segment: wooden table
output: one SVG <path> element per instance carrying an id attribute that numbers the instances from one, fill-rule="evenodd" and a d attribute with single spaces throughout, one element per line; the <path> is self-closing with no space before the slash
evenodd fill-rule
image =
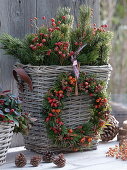
<path id="1" fill-rule="evenodd" d="M 100 142 L 97 150 L 84 152 L 78 152 L 65 154 L 65 157 L 67 161 L 66 166 L 61 169 L 63 170 L 127 170 L 127 161 L 118 160 L 114 158 L 105 157 L 105 152 L 109 149 L 107 148 L 112 147 L 119 143 L 115 141 L 111 142 L 105 143 Z M 17 170 L 21 169 L 26 170 L 32 170 L 32 168 L 39 170 L 45 169 L 46 170 L 52 170 L 56 168 L 56 166 L 52 163 L 42 163 L 37 167 L 36 168 L 32 167 L 29 163 L 29 160 L 31 156 L 37 154 L 24 149 L 24 147 L 16 147 L 18 148 L 13 148 L 9 149 L 9 152 L 7 156 L 7 161 L 5 165 L 0 166 L 0 170 L 12 170 L 10 169 Z M 15 157 L 20 152 L 24 153 L 26 156 L 28 160 L 28 164 L 23 168 L 16 168 L 14 163 Z"/>

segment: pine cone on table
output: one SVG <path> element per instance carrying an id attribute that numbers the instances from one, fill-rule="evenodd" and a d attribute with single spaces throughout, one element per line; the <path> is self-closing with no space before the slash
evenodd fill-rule
<path id="1" fill-rule="evenodd" d="M 24 154 L 21 153 L 17 155 L 15 159 L 15 165 L 18 167 L 24 167 L 25 166 L 27 162 L 26 158 Z"/>
<path id="2" fill-rule="evenodd" d="M 56 167 L 59 167 L 60 168 L 65 166 L 66 160 L 67 159 L 65 159 L 63 154 L 59 154 L 58 157 L 54 158 L 53 161 L 54 164 L 58 166 Z"/>
<path id="3" fill-rule="evenodd" d="M 42 159 L 41 156 L 37 155 L 38 156 L 33 156 L 30 161 L 30 164 L 34 166 L 35 167 L 37 167 L 40 163 Z"/>
<path id="4" fill-rule="evenodd" d="M 110 115 L 108 120 L 108 124 L 106 124 L 103 130 L 102 134 L 100 134 L 101 140 L 106 142 L 111 140 L 114 139 L 118 132 L 119 128 L 119 123 L 115 118 L 114 116 Z"/>
<path id="5" fill-rule="evenodd" d="M 49 151 L 46 151 L 43 155 L 43 161 L 47 163 L 51 163 L 54 156 L 54 153 Z"/>

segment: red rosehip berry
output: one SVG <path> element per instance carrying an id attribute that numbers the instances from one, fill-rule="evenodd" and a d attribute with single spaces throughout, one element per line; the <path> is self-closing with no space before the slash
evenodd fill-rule
<path id="1" fill-rule="evenodd" d="M 38 47 L 41 45 L 38 43 L 35 45 Z"/>
<path id="2" fill-rule="evenodd" d="M 85 82 L 85 85 L 88 86 L 90 84 L 87 82 Z"/>
<path id="3" fill-rule="evenodd" d="M 69 133 L 73 133 L 73 130 L 71 129 L 68 130 Z"/>
<path id="4" fill-rule="evenodd" d="M 38 45 L 41 47 L 44 45 L 41 43 Z"/>
<path id="5" fill-rule="evenodd" d="M 48 29 L 49 32 L 53 32 L 53 29 L 51 28 Z"/>
<path id="6" fill-rule="evenodd" d="M 70 46 L 69 45 L 69 42 L 65 42 L 64 45 L 66 47 Z"/>
<path id="7" fill-rule="evenodd" d="M 50 119 L 48 116 L 45 120 L 45 122 L 48 122 Z"/>
<path id="8" fill-rule="evenodd" d="M 61 24 L 61 21 L 56 22 L 59 24 Z"/>
<path id="9" fill-rule="evenodd" d="M 54 99 L 51 101 L 55 102 L 58 100 Z"/>
<path id="10" fill-rule="evenodd" d="M 33 45 L 32 50 L 36 50 L 37 48 L 38 47 L 34 46 Z"/>
<path id="11" fill-rule="evenodd" d="M 104 25 L 106 29 L 108 26 L 107 24 Z"/>
<path id="12" fill-rule="evenodd" d="M 77 46 L 80 44 L 77 42 L 73 43 Z"/>
<path id="13" fill-rule="evenodd" d="M 14 112 L 16 110 L 12 109 L 11 108 L 10 112 Z"/>
<path id="14" fill-rule="evenodd" d="M 89 96 L 93 96 L 92 92 L 91 94 L 90 92 Z"/>
<path id="15" fill-rule="evenodd" d="M 46 39 L 42 39 L 42 43 L 46 42 Z"/>
<path id="16" fill-rule="evenodd" d="M 64 44 L 62 42 L 58 42 L 57 45 L 60 46 Z"/>
<path id="17" fill-rule="evenodd" d="M 44 37 L 48 37 L 48 34 L 44 34 Z"/>
<path id="18" fill-rule="evenodd" d="M 95 105 L 95 108 L 98 108 L 98 105 Z"/>
<path id="19" fill-rule="evenodd" d="M 69 57 L 70 56 L 74 55 L 74 51 L 72 51 L 69 53 Z"/>
<path id="20" fill-rule="evenodd" d="M 39 18 L 35 17 L 32 19 L 36 20 Z"/>
<path id="21" fill-rule="evenodd" d="M 44 20 L 47 18 L 44 16 L 41 18 Z"/>
<path id="22" fill-rule="evenodd" d="M 59 119 L 56 119 L 56 123 L 59 123 Z"/>
<path id="23" fill-rule="evenodd" d="M 58 107 L 58 104 L 54 103 L 54 107 Z"/>
<path id="24" fill-rule="evenodd" d="M 57 52 L 61 55 L 62 53 L 62 51 Z"/>
<path id="25" fill-rule="evenodd" d="M 55 30 L 60 30 L 60 28 L 59 27 L 55 27 Z"/>
<path id="26" fill-rule="evenodd" d="M 57 47 L 55 47 L 54 51 L 58 51 L 60 49 Z"/>
<path id="27" fill-rule="evenodd" d="M 31 44 L 29 47 L 32 48 L 35 46 Z"/>
<path id="28" fill-rule="evenodd" d="M 94 27 L 94 31 L 97 31 L 97 29 L 98 28 Z"/>
<path id="29" fill-rule="evenodd" d="M 47 55 L 50 56 L 51 52 L 47 52 Z"/>
<path id="30" fill-rule="evenodd" d="M 63 122 L 59 122 L 59 125 L 64 125 L 64 123 Z"/>
<path id="31" fill-rule="evenodd" d="M 50 22 L 55 22 L 55 19 L 53 18 L 49 19 L 52 21 Z"/>
<path id="32" fill-rule="evenodd" d="M 51 107 L 55 106 L 54 105 L 53 101 L 51 104 L 50 102 Z"/>
<path id="33" fill-rule="evenodd" d="M 44 34 L 45 33 L 40 33 L 40 36 L 43 36 Z"/>
<path id="34" fill-rule="evenodd" d="M 52 103 L 52 99 L 49 99 L 49 103 Z"/>
<path id="35" fill-rule="evenodd" d="M 66 57 L 66 54 L 61 54 L 62 57 Z"/>
<path id="36" fill-rule="evenodd" d="M 53 114 L 51 113 L 47 114 L 51 117 L 53 117 Z"/>
<path id="37" fill-rule="evenodd" d="M 62 20 L 63 18 L 65 21 L 66 17 L 67 16 L 62 16 Z"/>
<path id="38" fill-rule="evenodd" d="M 52 26 L 56 26 L 55 22 L 52 22 Z"/>
<path id="39" fill-rule="evenodd" d="M 67 47 L 63 47 L 63 50 L 67 50 Z"/>

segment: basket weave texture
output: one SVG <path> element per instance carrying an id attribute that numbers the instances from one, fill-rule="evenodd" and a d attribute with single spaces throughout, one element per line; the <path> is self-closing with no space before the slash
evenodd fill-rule
<path id="1" fill-rule="evenodd" d="M 10 124 L 6 123 L 0 123 L 0 165 L 4 164 L 6 161 L 6 155 L 8 150 L 11 143 L 12 135 L 13 137 L 14 124 L 8 123 Z"/>
<path id="2" fill-rule="evenodd" d="M 28 136 L 25 136 L 25 145 L 27 149 L 32 150 L 36 152 L 41 153 L 45 152 L 47 150 L 59 152 L 67 152 L 71 151 L 71 148 L 61 148 L 52 143 L 52 142 L 48 137 L 44 122 L 41 115 L 42 107 L 43 97 L 47 92 L 49 88 L 53 86 L 54 82 L 59 74 L 63 72 L 72 72 L 72 66 L 36 66 L 24 65 L 22 66 L 30 77 L 31 77 L 33 85 L 33 92 L 30 92 L 28 86 L 24 82 L 24 92 L 19 92 L 19 96 L 23 101 L 23 111 L 29 113 L 31 113 L 37 120 L 34 124 L 34 125 L 30 131 Z M 77 96 L 68 97 L 65 102 L 65 106 L 62 113 L 62 117 L 61 117 L 64 121 L 65 125 L 70 128 L 74 128 L 79 125 L 83 124 L 83 122 L 89 120 L 90 116 L 90 113 L 89 108 L 91 103 L 92 105 L 92 98 L 86 95 L 81 96 L 81 95 Z M 101 66 L 81 66 L 80 70 L 81 72 L 85 72 L 89 74 L 95 74 L 97 79 L 99 79 L 104 80 L 108 85 L 108 79 L 109 81 L 111 71 L 112 69 L 110 65 L 105 65 Z M 96 149 L 97 145 L 97 140 L 95 140 L 90 148 L 84 148 L 84 150 L 89 150 Z"/>

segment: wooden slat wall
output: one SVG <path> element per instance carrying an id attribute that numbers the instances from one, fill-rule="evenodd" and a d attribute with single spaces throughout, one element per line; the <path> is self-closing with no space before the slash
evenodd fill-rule
<path id="1" fill-rule="evenodd" d="M 21 38 L 24 37 L 25 34 L 33 31 L 31 27 L 30 26 L 30 18 L 36 17 L 40 18 L 43 16 L 47 16 L 45 17 L 50 18 L 54 16 L 56 12 L 56 9 L 61 6 L 68 6 L 72 8 L 72 12 L 75 16 L 75 18 L 76 18 L 79 6 L 82 4 L 85 4 L 91 6 L 94 10 L 94 14 L 93 23 L 99 23 L 99 0 L 0 0 L 0 35 L 4 32 L 11 34 L 13 36 Z M 13 92 L 11 93 L 17 94 L 17 91 L 16 84 L 13 78 L 12 73 L 13 66 L 16 61 L 16 59 L 15 59 L 11 56 L 4 55 L 4 51 L 0 50 L 0 86 L 5 90 L 9 89 Z M 19 146 L 23 144 L 23 139 L 24 138 L 20 137 L 20 141 L 18 137 L 15 137 L 19 140 L 13 139 L 12 146 Z M 41 25 L 43 20 L 39 19 L 37 24 Z M 76 22 L 77 18 L 75 21 Z"/>

